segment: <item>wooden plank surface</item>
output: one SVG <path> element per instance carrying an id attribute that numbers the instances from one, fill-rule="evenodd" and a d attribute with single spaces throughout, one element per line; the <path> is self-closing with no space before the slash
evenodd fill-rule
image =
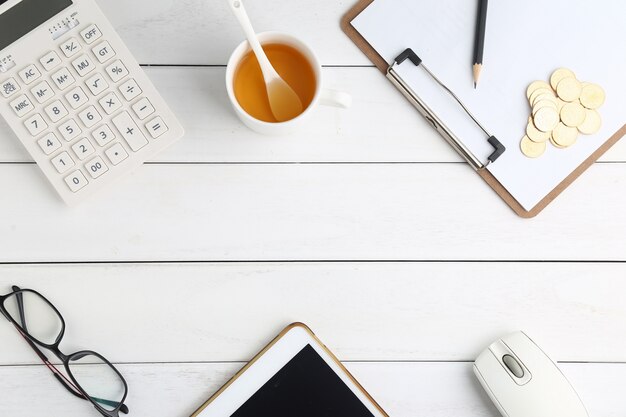
<path id="1" fill-rule="evenodd" d="M 524 328 L 557 360 L 579 391 L 593 417 L 623 417 L 626 370 L 626 308 L 624 304 L 626 261 L 624 175 L 626 140 L 619 143 L 537 219 L 519 220 L 401 97 L 340 31 L 339 19 L 354 0 L 245 1 L 258 31 L 279 29 L 303 38 L 316 50 L 323 64 L 324 86 L 351 92 L 355 104 L 349 111 L 320 107 L 305 130 L 288 137 L 261 137 L 243 128 L 229 108 L 224 85 L 224 64 L 243 36 L 223 1 L 180 0 L 98 1 L 188 131 L 184 139 L 108 192 L 75 209 L 63 206 L 2 120 L 0 132 L 0 295 L 9 291 L 11 283 L 37 289 L 50 298 L 64 314 L 68 327 L 62 350 L 96 349 L 120 365 L 132 388 L 128 403 L 134 416 L 187 416 L 286 324 L 305 320 L 393 416 L 499 416 L 470 373 L 469 362 L 491 341 L 508 332 Z M 64 415 L 68 417 L 94 415 L 92 408 L 65 394 L 7 322 L 0 326 L 0 416 Z M 217 261 L 212 263 L 184 263 L 180 261 Z"/>
<path id="2" fill-rule="evenodd" d="M 525 330 L 558 361 L 626 362 L 626 306 L 623 302 L 625 264 L 475 263 L 369 263 L 260 263 L 174 264 L 135 265 L 127 264 L 0 266 L 0 294 L 9 291 L 11 283 L 38 290 L 47 296 L 63 313 L 67 323 L 65 351 L 94 348 L 116 362 L 247 361 L 285 326 L 294 321 L 305 322 L 330 345 L 341 360 L 465 360 L 472 360 L 492 341 L 512 331 Z M 37 361 L 10 325 L 0 325 L 0 338 L 3 342 L 0 364 L 31 364 Z"/>
<path id="3" fill-rule="evenodd" d="M 499 417 L 500 415 L 473 376 L 470 363 L 374 363 L 347 363 L 346 366 L 390 415 L 396 417 L 430 416 L 435 417 Z M 157 417 L 187 417 L 244 364 L 238 363 L 179 363 L 175 364 L 140 364 L 118 365 L 130 384 L 128 403 L 131 415 Z M 26 416 L 49 415 L 69 417 L 82 417 L 96 414 L 92 407 L 85 402 L 75 399 L 66 393 L 43 366 L 0 367 L 0 392 L 12 394 L 3 397 L 2 410 L 9 416 Z M 626 364 L 574 364 L 567 363 L 559 366 L 570 380 L 585 403 L 590 415 L 596 417 L 622 417 L 626 412 L 626 404 L 623 400 L 623 393 L 626 389 Z"/>
<path id="4" fill-rule="evenodd" d="M 382 164 L 262 165 L 148 165 L 104 194 L 71 210 L 59 202 L 35 165 L 0 165 L 0 193 L 6 197 L 0 207 L 0 262 L 86 261 L 277 260 L 585 260 L 626 261 L 626 241 L 620 230 L 626 230 L 626 200 L 620 191 L 626 180 L 621 164 L 596 165 L 577 181 L 538 218 L 530 221 L 519 219 L 467 165 Z"/>

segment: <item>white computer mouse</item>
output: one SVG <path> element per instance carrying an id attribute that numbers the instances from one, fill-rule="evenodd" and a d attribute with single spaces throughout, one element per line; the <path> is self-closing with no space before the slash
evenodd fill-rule
<path id="1" fill-rule="evenodd" d="M 588 417 L 587 411 L 580 398 L 572 386 L 554 362 L 524 332 L 517 332 L 499 339 L 482 352 L 475 362 L 473 368 L 476 376 L 502 415 L 506 417 Z"/>

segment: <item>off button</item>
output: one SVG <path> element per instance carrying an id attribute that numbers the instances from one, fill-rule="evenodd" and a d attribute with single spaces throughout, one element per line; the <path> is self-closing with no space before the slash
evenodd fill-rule
<path id="1" fill-rule="evenodd" d="M 81 36 L 87 44 L 91 44 L 101 37 L 103 35 L 102 34 L 99 29 L 95 24 L 92 24 L 82 31 L 80 33 Z"/>

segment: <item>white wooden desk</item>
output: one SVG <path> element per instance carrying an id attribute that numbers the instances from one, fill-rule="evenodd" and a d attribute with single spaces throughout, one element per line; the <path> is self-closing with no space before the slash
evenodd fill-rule
<path id="1" fill-rule="evenodd" d="M 430 128 L 342 34 L 338 22 L 353 0 L 249 0 L 247 6 L 259 31 L 275 29 L 292 33 L 308 41 L 322 58 L 326 86 L 352 92 L 355 102 L 351 110 L 319 109 L 308 129 L 288 138 L 262 138 L 245 129 L 230 110 L 223 83 L 225 62 L 242 35 L 222 0 L 100 0 L 101 5 L 188 130 L 184 140 L 107 193 L 71 211 L 62 204 L 4 123 L 0 122 L 0 293 L 9 293 L 11 283 L 41 291 L 63 312 L 68 326 L 63 350 L 95 349 L 117 363 L 131 385 L 128 402 L 133 417 L 187 416 L 282 328 L 294 320 L 308 323 L 392 416 L 493 417 L 499 416 L 471 374 L 471 362 L 489 342 L 509 331 L 525 329 L 560 362 L 594 417 L 620 417 L 626 415 L 626 144 L 623 140 L 535 220 L 520 220 Z M 0 417 L 97 416 L 90 405 L 68 396 L 7 322 L 0 325 Z"/>

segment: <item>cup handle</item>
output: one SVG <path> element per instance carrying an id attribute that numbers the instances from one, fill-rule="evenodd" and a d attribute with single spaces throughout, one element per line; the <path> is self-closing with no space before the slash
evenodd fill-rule
<path id="1" fill-rule="evenodd" d="M 335 90 L 323 89 L 320 96 L 320 104 L 327 106 L 331 106 L 336 107 L 347 109 L 352 105 L 352 96 L 347 93 Z"/>

